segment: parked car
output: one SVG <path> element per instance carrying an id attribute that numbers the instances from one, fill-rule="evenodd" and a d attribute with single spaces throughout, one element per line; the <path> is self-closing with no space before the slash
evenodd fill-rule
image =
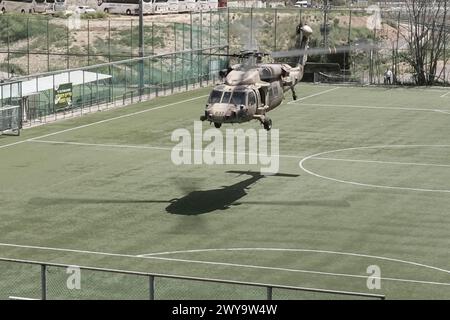
<path id="1" fill-rule="evenodd" d="M 90 13 L 95 13 L 96 11 L 96 10 L 88 6 L 77 6 L 75 10 L 75 13 L 81 14 Z"/>

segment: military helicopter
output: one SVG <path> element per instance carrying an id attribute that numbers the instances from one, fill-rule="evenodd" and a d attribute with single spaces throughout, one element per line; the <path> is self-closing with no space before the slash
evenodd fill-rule
<path id="1" fill-rule="evenodd" d="M 270 130 L 272 126 L 272 121 L 266 114 L 280 105 L 284 98 L 284 92 L 291 90 L 293 99 L 298 99 L 294 88 L 297 83 L 302 80 L 307 59 L 307 52 L 309 39 L 313 32 L 308 25 L 299 24 L 296 29 L 298 49 L 298 62 L 295 67 L 282 63 L 262 63 L 262 58 L 270 54 L 256 51 L 244 51 L 238 54 L 225 55 L 245 59 L 246 62 L 232 66 L 220 73 L 224 81 L 214 87 L 208 99 L 204 115 L 200 117 L 200 121 L 208 121 L 214 124 L 216 128 L 220 128 L 223 123 L 238 123 L 247 122 L 254 119 L 259 120 L 265 130 Z"/>

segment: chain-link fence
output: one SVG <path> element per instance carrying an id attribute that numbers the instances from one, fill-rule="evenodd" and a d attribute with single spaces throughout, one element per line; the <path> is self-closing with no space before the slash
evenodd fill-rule
<path id="1" fill-rule="evenodd" d="M 44 123 L 64 118 L 118 106 L 126 105 L 177 92 L 185 91 L 214 83 L 218 77 L 219 71 L 226 67 L 226 58 L 214 54 L 221 54 L 226 52 L 228 46 L 213 45 L 198 49 L 181 50 L 176 52 L 101 64 L 93 66 L 56 72 L 45 73 L 17 78 L 16 82 L 0 84 L 0 108 L 13 105 L 22 107 L 23 126 L 28 126 L 37 123 Z"/>
<path id="2" fill-rule="evenodd" d="M 0 79 L 45 72 L 82 67 L 102 63 L 130 59 L 139 56 L 139 21 L 135 18 L 113 18 L 83 19 L 83 16 L 70 16 L 66 18 L 23 14 L 2 14 L 0 18 L 0 72 Z M 144 55 L 163 54 L 182 50 L 203 48 L 227 43 L 227 26 L 226 9 L 205 12 L 193 12 L 172 18 L 162 17 L 158 19 L 146 16 L 144 20 Z"/>
<path id="3" fill-rule="evenodd" d="M 224 300 L 252 300 L 317 299 L 386 299 L 383 295 L 320 289 L 295 287 L 257 283 L 251 283 L 214 279 L 157 274 L 75 266 L 0 258 L 0 299 L 100 299 L 111 300 L 115 299 L 152 300 L 182 300 L 186 299 L 205 300 L 217 299 Z"/>
<path id="4" fill-rule="evenodd" d="M 363 84 L 384 84 L 387 69 L 392 69 L 394 82 L 401 84 L 412 84 L 416 82 L 417 73 L 408 61 L 414 54 L 408 43 L 408 15 L 405 8 L 390 9 L 374 6 L 366 8 L 242 8 L 221 8 L 215 11 L 194 12 L 169 16 L 162 18 L 149 16 L 144 19 L 144 56 L 229 44 L 231 53 L 246 49 L 273 52 L 295 49 L 296 28 L 299 23 L 307 23 L 313 30 L 309 49 L 320 48 L 324 50 L 309 55 L 309 63 L 316 66 L 306 71 L 305 81 L 336 82 L 349 82 Z M 6 14 L 0 16 L 0 79 L 57 70 L 62 70 L 133 58 L 139 55 L 139 35 L 138 20 L 129 18 L 99 19 L 84 19 L 44 17 L 35 15 L 14 15 Z M 444 23 L 444 44 L 438 59 L 436 69 L 436 83 L 450 84 L 450 13 L 445 12 L 448 16 Z M 335 65 L 334 71 L 330 71 L 324 64 Z M 295 63 L 295 57 L 284 62 Z"/>
<path id="5" fill-rule="evenodd" d="M 307 75 L 306 80 L 325 82 L 350 82 L 362 84 L 385 84 L 385 72 L 389 69 L 393 72 L 394 82 L 401 84 L 415 84 L 415 77 L 414 70 L 407 59 L 415 55 L 408 44 L 411 27 L 408 20 L 408 13 L 404 7 L 393 10 L 376 6 L 370 6 L 366 8 L 312 8 L 261 8 L 248 6 L 237 9 L 229 8 L 229 41 L 230 51 L 237 51 L 243 49 L 257 49 L 269 52 L 285 51 L 295 49 L 296 27 L 299 23 L 307 24 L 314 30 L 310 42 L 310 49 L 321 48 L 308 56 L 309 63 L 316 64 L 313 70 L 306 69 Z M 445 84 L 450 84 L 450 2 L 448 8 L 448 13 L 441 9 L 440 20 L 446 13 L 444 40 L 440 50 L 436 74 L 436 83 Z M 328 72 L 329 67 L 323 64 L 337 64 L 338 71 Z M 284 62 L 293 63 L 288 60 Z"/>

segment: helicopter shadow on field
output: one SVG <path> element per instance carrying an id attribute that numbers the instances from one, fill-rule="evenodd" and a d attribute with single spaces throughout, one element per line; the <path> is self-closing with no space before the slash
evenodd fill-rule
<path id="1" fill-rule="evenodd" d="M 216 211 L 219 213 L 234 206 L 243 205 L 259 205 L 282 206 L 316 206 L 339 207 L 349 207 L 350 205 L 347 201 L 333 200 L 312 200 L 294 201 L 290 200 L 270 201 L 265 200 L 257 201 L 238 201 L 246 196 L 252 185 L 264 178 L 279 177 L 297 178 L 299 175 L 281 173 L 269 176 L 262 175 L 258 172 L 246 171 L 227 171 L 227 173 L 235 173 L 241 175 L 248 175 L 248 178 L 237 183 L 220 188 L 200 191 L 196 190 L 188 192 L 186 195 L 180 198 L 171 200 L 171 203 L 166 207 L 166 211 L 171 214 L 182 215 L 200 215 Z"/>
<path id="2" fill-rule="evenodd" d="M 227 171 L 227 173 L 232 173 L 249 176 L 248 178 L 233 184 L 219 188 L 207 190 L 197 190 L 195 180 L 183 179 L 178 181 L 185 195 L 179 198 L 154 200 L 124 199 L 104 199 L 70 198 L 33 198 L 29 200 L 29 204 L 40 207 L 54 205 L 73 205 L 96 204 L 148 204 L 155 203 L 168 204 L 165 210 L 168 214 L 188 216 L 195 216 L 213 212 L 220 213 L 225 211 L 233 206 L 246 205 L 265 205 L 277 207 L 290 206 L 343 207 L 350 207 L 349 201 L 343 200 L 328 200 L 324 199 L 314 200 L 279 200 L 241 201 L 248 193 L 251 187 L 262 179 L 267 178 L 269 179 L 278 177 L 293 178 L 299 177 L 299 175 L 281 173 L 269 176 L 262 175 L 258 172 L 248 171 Z M 278 190 L 273 190 L 273 194 L 276 195 Z"/>

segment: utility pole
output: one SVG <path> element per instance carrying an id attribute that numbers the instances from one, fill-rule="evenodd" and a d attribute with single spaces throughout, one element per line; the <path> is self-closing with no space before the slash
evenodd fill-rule
<path id="1" fill-rule="evenodd" d="M 143 95 L 144 87 L 144 59 L 143 61 L 144 53 L 144 32 L 143 11 L 143 0 L 139 0 L 139 58 L 140 56 L 139 65 L 139 92 L 140 100 Z"/>

